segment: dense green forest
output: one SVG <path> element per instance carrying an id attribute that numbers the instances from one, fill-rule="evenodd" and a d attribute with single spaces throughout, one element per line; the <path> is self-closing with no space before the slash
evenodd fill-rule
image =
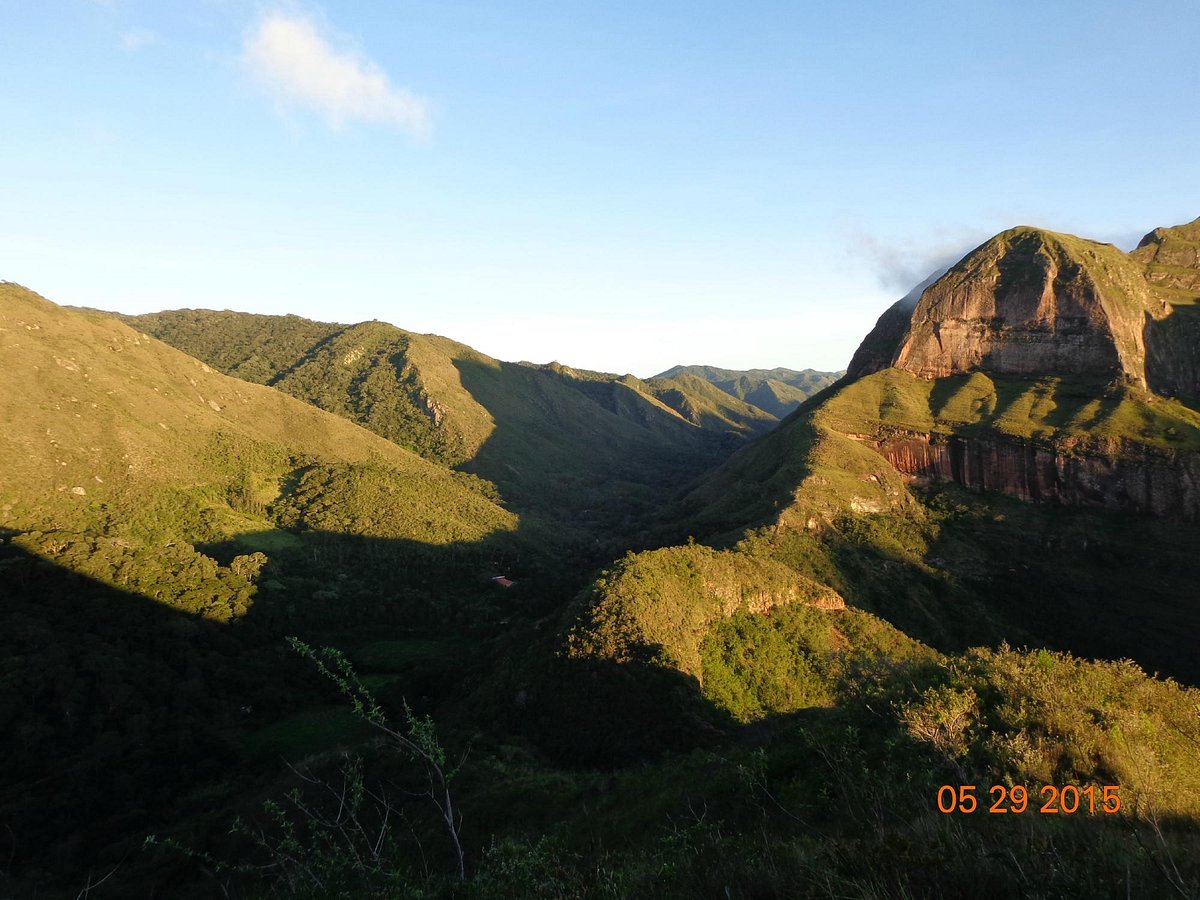
<path id="1" fill-rule="evenodd" d="M 681 367 L 652 380 L 490 359 L 458 343 L 376 322 L 345 326 L 235 313 L 180 311 L 133 318 L 69 310 L 10 284 L 0 285 L 0 453 L 0 724 L 6 763 L 0 786 L 0 896 L 27 897 L 1188 897 L 1200 893 L 1200 608 L 1193 597 L 1200 528 L 1182 499 L 1164 512 L 1133 505 L 1183 484 L 1200 432 L 1195 404 L 1124 378 L 976 371 L 929 379 L 892 366 L 835 381 L 821 373 Z M 1022 447 L 1011 481 L 971 482 L 960 459 L 935 478 L 941 446 Z M 1090 494 L 1025 497 L 1038 452 L 1087 477 Z"/>

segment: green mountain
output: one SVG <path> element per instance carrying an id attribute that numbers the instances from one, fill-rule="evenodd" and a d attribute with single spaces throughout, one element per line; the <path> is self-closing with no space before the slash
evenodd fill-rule
<path id="1" fill-rule="evenodd" d="M 532 559 L 516 516 L 497 502 L 494 487 L 472 475 L 450 472 L 346 420 L 269 388 L 232 378 L 108 316 L 68 311 L 14 284 L 0 284 L 0 450 L 6 462 L 0 470 L 0 729 L 4 734 L 5 780 L 0 792 L 0 821 L 15 824 L 0 881 L 19 870 L 32 872 L 18 896 L 54 882 L 64 891 L 55 872 L 74 878 L 89 857 L 136 831 L 175 820 L 182 796 L 207 784 L 222 796 L 239 789 L 247 760 L 239 745 L 248 728 L 265 724 L 239 709 L 253 707 L 269 720 L 291 714 L 295 665 L 280 658 L 278 643 L 283 629 L 308 631 L 443 628 L 456 621 L 480 625 L 506 614 L 484 575 L 516 558 Z"/>
<path id="2" fill-rule="evenodd" d="M 1200 631 L 1200 612 L 1188 601 L 1199 549 L 1200 420 L 1192 401 L 1197 343 L 1188 339 L 1188 310 L 1200 299 L 1196 224 L 1152 232 L 1132 255 L 1110 246 L 1022 227 L 996 237 L 887 313 L 863 343 L 847 376 L 706 476 L 666 513 L 679 535 L 691 535 L 708 545 L 690 543 L 629 556 L 604 572 L 563 618 L 562 652 L 623 697 L 636 683 L 661 699 L 679 691 L 672 679 L 686 678 L 714 706 L 743 721 L 774 721 L 783 713 L 805 714 L 788 734 L 826 761 L 838 742 L 810 745 L 820 710 L 876 712 L 850 727 L 899 728 L 906 738 L 939 750 L 945 784 L 1117 783 L 1145 809 L 1169 802 L 1134 757 L 1144 754 L 1188 783 L 1180 821 L 1193 822 L 1200 784 L 1184 773 L 1200 743 L 1200 708 L 1195 691 L 1149 677 L 1130 662 L 1089 663 L 1053 651 L 1137 662 L 1146 668 L 1194 684 L 1200 683 L 1193 638 Z M 937 887 L 915 886 L 908 873 L 883 876 L 897 894 L 982 896 L 941 868 Z M 673 732 L 703 740 L 706 710 L 676 701 Z M 859 770 L 883 807 L 888 750 Z M 1156 724 L 1137 738 L 1133 757 L 1124 731 L 1146 703 Z M 1053 712 L 1077 701 L 1097 712 L 1077 730 Z M 971 834 L 988 852 L 1004 852 L 1004 829 L 982 826 Z M 1099 861 L 1095 846 L 1076 845 L 1076 886 Z M 955 673 L 930 685 L 913 672 Z M 888 869 L 881 857 L 861 861 L 873 874 Z M 1176 887 L 1200 884 L 1200 873 L 1180 874 Z"/>
<path id="3" fill-rule="evenodd" d="M 1200 416 L 1187 398 L 1185 376 L 1198 352 L 1179 338 L 1177 320 L 1198 299 L 1188 265 L 1200 270 L 1193 225 L 1154 231 L 1132 255 L 1082 239 L 1024 228 L 1003 233 L 975 250 L 910 302 L 894 305 L 863 343 L 847 378 L 772 432 L 741 450 L 695 487 L 672 512 L 690 533 L 785 562 L 942 650 L 1006 639 L 1135 660 L 1194 682 L 1200 675 L 1188 646 L 1200 623 L 1193 605 L 1177 602 L 1187 591 L 1188 557 L 1200 547 L 1200 500 L 1193 487 L 1200 475 Z M 1160 246 L 1173 247 L 1168 300 L 1151 254 Z M 1180 389 L 1178 400 L 1148 388 L 1166 381 Z M 1174 329 L 1172 342 L 1154 343 L 1165 329 Z"/>
<path id="4" fill-rule="evenodd" d="M 573 897 L 652 896 L 1187 896 L 1200 888 L 1200 669 L 1195 652 L 1199 415 L 1193 402 L 1195 224 L 1152 232 L 1135 253 L 1030 228 L 1004 232 L 887 313 L 843 377 L 780 421 L 694 372 L 647 380 L 492 360 L 458 344 L 373 323 L 341 327 L 285 317 L 182 311 L 120 324 L 108 315 L 67 311 L 10 284 L 0 288 L 5 469 L 0 474 L 0 716 L 7 775 L 0 789 L 2 895 Z M 281 639 L 339 646 L 322 674 Z M 154 328 L 199 359 L 140 333 Z"/>
<path id="5" fill-rule="evenodd" d="M 744 438 L 769 428 L 775 420 L 754 407 L 723 394 L 694 379 L 642 380 L 574 369 L 554 363 L 545 366 L 501 362 L 443 337 L 414 334 L 378 321 L 346 326 L 317 323 L 297 318 L 195 310 L 182 310 L 124 318 L 127 322 L 232 375 L 265 384 L 355 422 L 432 461 L 478 475 L 496 484 L 507 502 L 571 529 L 609 528 L 657 508 L 673 490 L 724 458 Z"/>
<path id="6" fill-rule="evenodd" d="M 434 544 L 474 540 L 516 526 L 516 516 L 495 504 L 486 485 L 433 464 L 341 418 L 296 401 L 282 393 L 222 375 L 201 362 L 109 318 L 63 309 L 16 285 L 0 285 L 6 343 L 0 402 L 4 425 L 3 510 L 7 527 L 23 530 L 66 528 L 154 542 L 168 536 L 213 541 L 271 527 L 264 510 L 285 495 L 296 480 L 319 468 L 377 472 L 403 490 L 405 504 L 430 510 L 395 530 L 394 536 Z"/>
<path id="7" fill-rule="evenodd" d="M 820 372 L 810 369 L 798 371 L 780 367 L 768 370 L 760 369 L 741 371 L 694 365 L 690 366 L 675 366 L 658 375 L 654 379 L 669 379 L 688 374 L 709 382 L 731 396 L 747 402 L 779 419 L 784 418 L 805 400 L 838 379 L 843 373 Z"/>

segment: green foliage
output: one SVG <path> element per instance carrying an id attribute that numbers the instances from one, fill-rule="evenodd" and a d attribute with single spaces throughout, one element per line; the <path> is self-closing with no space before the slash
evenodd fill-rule
<path id="1" fill-rule="evenodd" d="M 298 653 L 313 663 L 321 675 L 333 683 L 350 703 L 354 714 L 373 727 L 384 736 L 389 746 L 399 751 L 418 764 L 423 773 L 426 784 L 423 794 L 436 809 L 445 826 L 455 857 L 459 880 L 465 877 L 464 853 L 459 836 L 460 823 L 448 787 L 457 770 L 447 768 L 446 752 L 438 740 L 435 727 L 431 717 L 415 715 L 406 701 L 402 701 L 402 723 L 394 726 L 369 690 L 364 685 L 346 656 L 334 648 L 326 647 L 316 650 L 296 637 L 288 637 L 288 643 Z"/>
<path id="2" fill-rule="evenodd" d="M 31 532 L 13 537 L 13 545 L 56 565 L 112 586 L 156 600 L 173 609 L 224 623 L 244 615 L 252 606 L 257 589 L 256 582 L 267 560 L 263 554 L 239 555 L 227 567 L 198 552 L 189 544 L 173 543 L 160 547 L 131 546 L 122 540 L 100 536 L 62 532 Z"/>
<path id="3" fill-rule="evenodd" d="M 117 896 L 215 887 L 250 896 L 610 897 L 907 896 L 1040 896 L 1184 895 L 1200 886 L 1200 721 L 1197 691 L 1147 676 L 1136 664 L 1092 662 L 1056 650 L 962 649 L 1001 637 L 1188 672 L 1195 613 L 1187 603 L 1200 536 L 1191 526 L 1024 505 L 1002 498 L 910 489 L 864 440 L 914 429 L 1140 445 L 1169 453 L 1192 447 L 1197 423 L 1188 408 L 1122 387 L 1051 378 L 1029 383 L 974 376 L 923 385 L 890 371 L 843 388 L 758 441 L 663 515 L 681 535 L 721 536 L 723 552 L 691 542 L 619 558 L 577 598 L 557 636 L 553 624 L 596 561 L 654 541 L 646 525 L 672 491 L 730 452 L 729 432 L 758 428 L 749 384 L 719 395 L 683 376 L 658 384 L 553 366 L 505 365 L 447 341 L 372 323 L 352 328 L 224 314 L 169 314 L 158 321 L 248 381 L 273 382 L 308 402 L 225 377 L 103 317 L 79 315 L 3 285 L 0 314 L 21 340 L 3 371 L 0 575 L 6 598 L 0 638 L 0 722 L 11 789 L 0 793 L 0 821 L 17 823 L 0 893 L 76 895 L 86 870 L 126 859 L 132 833 L 167 832 L 157 844 L 204 848 L 168 862 L 151 853 L 123 867 L 107 887 Z M 1120 818 L 945 816 L 935 811 L 938 786 L 956 784 L 1119 784 L 1126 806 Z M 279 648 L 278 635 L 299 630 L 355 649 L 351 655 L 292 644 L 348 703 L 315 707 L 299 664 Z M 521 567 L 511 593 L 487 585 L 484 573 Z M 500 494 L 536 514 L 520 522 L 497 502 Z M 477 748 L 458 766 L 445 747 Z M 442 464 L 469 459 L 472 476 Z M 315 405 L 374 429 L 384 441 Z M 215 826 L 240 815 L 236 835 Z"/>
<path id="4" fill-rule="evenodd" d="M 875 617 L 855 609 L 823 610 L 794 604 L 759 616 L 742 611 L 714 625 L 701 646 L 704 695 L 743 723 L 810 707 L 830 707 L 855 695 L 861 677 L 860 669 L 868 659 L 875 666 L 935 657 L 932 651 Z"/>
<path id="5" fill-rule="evenodd" d="M 400 538 L 432 545 L 475 542 L 495 532 L 515 529 L 516 517 L 502 510 L 485 494 L 478 479 L 456 473 L 400 472 L 380 464 L 326 464 L 308 466 L 298 471 L 289 491 L 274 504 L 271 511 L 281 528 L 305 529 L 382 538 Z"/>
<path id="6" fill-rule="evenodd" d="M 713 623 L 743 610 L 761 612 L 796 603 L 835 607 L 843 604 L 837 593 L 770 560 L 752 558 L 733 552 L 720 552 L 695 544 L 629 555 L 612 569 L 601 574 L 579 602 L 584 606 L 567 639 L 568 653 L 576 657 L 594 656 L 621 662 L 633 660 L 653 661 L 697 678 L 702 674 L 700 646 Z"/>
<path id="7" fill-rule="evenodd" d="M 1155 396 L 1129 385 L 1056 375 L 1027 380 L 994 378 L 980 371 L 931 381 L 894 369 L 886 369 L 851 383 L 825 404 L 818 416 L 822 423 L 842 433 L 866 433 L 881 439 L 904 432 L 981 436 L 996 433 L 1035 441 L 1067 451 L 1111 456 L 1123 441 L 1162 450 L 1200 450 L 1200 414 L 1177 401 Z"/>

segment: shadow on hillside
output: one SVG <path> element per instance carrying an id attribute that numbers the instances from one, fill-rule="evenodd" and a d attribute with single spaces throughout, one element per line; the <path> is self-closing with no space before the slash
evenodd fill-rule
<path id="1" fill-rule="evenodd" d="M 930 488 L 929 497 L 940 496 L 959 511 L 943 522 L 926 556 L 952 575 L 962 602 L 971 597 L 995 617 L 1001 633 L 1009 642 L 1065 650 L 1085 658 L 1132 659 L 1147 671 L 1200 686 L 1200 659 L 1195 652 L 1195 635 L 1200 633 L 1200 605 L 1191 589 L 1200 548 L 1200 529 L 1196 525 L 1141 516 L 1026 502 L 995 495 L 978 496 L 952 484 Z"/>
<path id="2" fill-rule="evenodd" d="M 44 894 L 58 889 L 71 896 L 83 889 L 89 869 L 99 878 L 119 863 L 123 870 L 98 896 L 121 896 L 121 886 L 141 868 L 133 854 L 142 835 L 203 812 L 238 778 L 239 752 L 235 735 L 248 705 L 269 707 L 292 699 L 295 667 L 277 641 L 255 641 L 251 635 L 169 609 L 160 603 L 71 572 L 8 542 L 0 542 L 0 569 L 4 599 L 0 613 L 0 732 L 3 736 L 4 777 L 0 789 L 0 893 L 5 893 L 3 876 L 22 876 Z M 195 793 L 208 784 L 208 801 Z"/>
<path id="3" fill-rule="evenodd" d="M 510 628 L 537 633 L 531 622 L 562 603 L 588 571 L 557 571 L 568 560 L 538 556 L 503 534 L 476 543 L 442 546 L 323 532 L 295 532 L 252 578 L 256 590 L 246 613 L 223 624 L 205 617 L 221 606 L 209 605 L 202 614 L 169 605 L 241 590 L 237 578 L 214 579 L 207 552 L 237 570 L 270 531 L 178 553 L 133 555 L 126 547 L 87 536 L 70 548 L 65 533 L 22 533 L 9 529 L 0 534 L 0 574 L 4 601 L 0 608 L 0 745 L 5 763 L 0 792 L 0 895 L 28 895 L 29 885 L 73 896 L 84 888 L 91 871 L 97 880 L 115 866 L 120 872 L 89 896 L 183 895 L 170 887 L 175 872 L 193 865 L 181 857 L 159 871 L 138 850 L 146 833 L 203 832 L 206 816 L 225 831 L 246 795 L 279 770 L 277 755 L 251 753 L 249 738 L 318 704 L 341 704 L 336 692 L 282 640 L 293 633 L 314 644 L 338 646 L 377 671 L 380 697 L 398 708 L 402 696 L 421 714 L 461 695 L 490 669 L 482 646 Z M 64 557 L 115 573 L 162 571 L 154 598 L 79 574 L 51 560 L 76 551 L 89 555 Z M 506 590 L 490 580 L 502 573 L 517 582 Z M 529 650 L 519 643 L 506 648 L 515 655 Z"/>
<path id="4" fill-rule="evenodd" d="M 191 861 L 139 853 L 146 833 L 185 834 L 184 844 L 203 847 L 210 834 L 222 834 L 248 798 L 278 772 L 278 761 L 251 753 L 247 738 L 319 704 L 340 704 L 336 691 L 285 645 L 282 636 L 294 633 L 315 644 L 340 646 L 371 672 L 405 672 L 377 677 L 380 700 L 394 711 L 405 698 L 420 712 L 454 699 L 450 709 L 437 708 L 439 729 L 450 720 L 473 734 L 489 726 L 523 735 L 555 758 L 577 765 L 615 766 L 711 742 L 720 736 L 719 719 L 691 679 L 593 661 L 581 664 L 556 658 L 557 625 L 534 620 L 542 601 L 561 607 L 562 597 L 544 598 L 533 568 L 510 589 L 499 588 L 471 566 L 454 576 L 472 552 L 487 556 L 492 547 L 456 547 L 433 554 L 427 546 L 322 533 L 299 535 L 303 546 L 278 555 L 262 573 L 254 603 L 243 617 L 224 625 L 70 571 L 15 543 L 32 537 L 9 531 L 0 546 L 5 599 L 0 616 L 0 727 L 4 728 L 5 777 L 0 795 L 0 893 L 22 895 L 30 885 L 71 895 L 116 866 L 117 874 L 89 896 L 187 895 L 195 873 Z M 404 664 L 395 657 L 435 630 L 440 634 L 466 634 L 433 666 Z M 515 673 L 539 673 L 531 684 Z"/>
<path id="5" fill-rule="evenodd" d="M 517 512 L 533 512 L 570 532 L 596 537 L 611 533 L 630 534 L 638 531 L 677 489 L 723 460 L 741 442 L 739 438 L 707 432 L 689 425 L 622 384 L 578 379 L 557 370 L 510 363 L 494 365 L 462 359 L 454 361 L 464 387 L 492 416 L 496 426 L 472 460 L 461 468 L 494 482 Z"/>
<path id="6" fill-rule="evenodd" d="M 715 546 L 731 546 L 750 529 L 775 525 L 781 512 L 793 502 L 797 489 L 811 473 L 809 457 L 820 437 L 817 428 L 798 411 L 775 429 L 737 452 L 709 476 L 686 485 L 685 493 L 674 500 L 664 518 L 663 534 L 670 535 L 668 542 L 680 542 L 692 534 Z M 800 410 L 807 411 L 809 400 Z"/>
<path id="7" fill-rule="evenodd" d="M 1200 344 L 1200 304 L 1173 306 L 1169 315 L 1160 320 L 1154 319 L 1149 313 L 1145 314 L 1143 335 L 1146 351 L 1146 374 L 1149 388 L 1156 393 L 1166 396 L 1177 397 L 1194 408 L 1200 400 L 1200 356 L 1194 351 Z"/>

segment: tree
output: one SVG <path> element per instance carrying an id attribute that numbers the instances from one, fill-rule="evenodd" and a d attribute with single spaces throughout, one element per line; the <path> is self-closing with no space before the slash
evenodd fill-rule
<path id="1" fill-rule="evenodd" d="M 465 856 L 460 837 L 461 820 L 455 810 L 449 784 L 456 770 L 447 768 L 445 751 L 438 741 L 431 717 L 415 715 L 407 703 L 403 702 L 403 721 L 397 725 L 391 723 L 368 689 L 363 685 L 346 656 L 335 648 L 327 647 L 316 650 L 295 636 L 287 639 L 293 649 L 313 662 L 320 673 L 334 683 L 351 702 L 354 713 L 384 735 L 388 743 L 419 764 L 423 770 L 426 788 L 422 795 L 435 806 L 444 825 L 456 862 L 458 879 L 465 879 Z"/>

